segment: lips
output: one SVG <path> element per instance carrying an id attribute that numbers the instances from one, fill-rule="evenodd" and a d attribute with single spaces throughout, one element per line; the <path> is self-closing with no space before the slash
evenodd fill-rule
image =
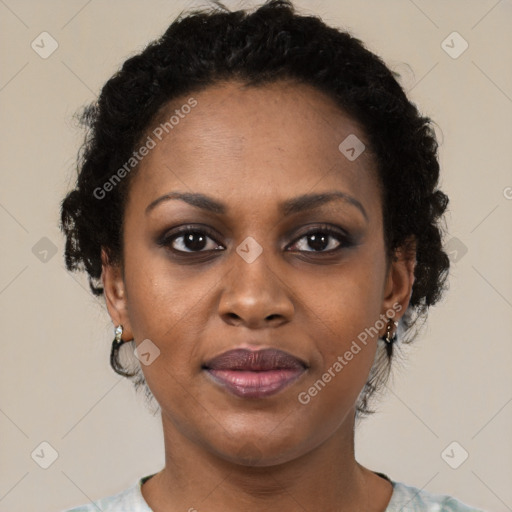
<path id="1" fill-rule="evenodd" d="M 213 381 L 224 389 L 238 396 L 249 398 L 261 398 L 275 394 L 289 385 L 300 377 L 307 369 L 306 363 L 288 353 L 275 349 L 265 349 L 256 351 L 245 349 L 235 349 L 226 352 L 204 363 L 203 368 Z"/>

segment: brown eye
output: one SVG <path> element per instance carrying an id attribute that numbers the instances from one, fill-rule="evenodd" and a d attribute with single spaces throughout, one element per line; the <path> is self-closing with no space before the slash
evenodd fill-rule
<path id="1" fill-rule="evenodd" d="M 185 253 L 204 252 L 214 250 L 219 250 L 220 245 L 213 238 L 211 234 L 204 229 L 185 228 L 171 234 L 167 234 L 159 243 L 159 245 L 165 246 L 178 253 Z"/>
<path id="2" fill-rule="evenodd" d="M 352 244 L 349 237 L 345 234 L 329 227 L 323 227 L 314 229 L 303 235 L 291 246 L 291 250 L 294 250 L 306 252 L 317 252 L 322 253 L 333 252 L 341 248 L 351 246 Z"/>

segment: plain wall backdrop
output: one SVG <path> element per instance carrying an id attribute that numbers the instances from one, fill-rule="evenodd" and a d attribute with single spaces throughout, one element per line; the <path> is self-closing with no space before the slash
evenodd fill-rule
<path id="1" fill-rule="evenodd" d="M 84 134 L 78 130 L 72 114 L 95 98 L 101 87 L 126 59 L 162 33 L 181 10 L 207 2 L 148 0 L 0 0 L 1 73 L 0 78 L 0 221 L 1 233 L 0 298 L 2 350 L 0 380 L 0 512 L 55 512 L 121 491 L 141 477 L 162 469 L 164 458 L 160 418 L 149 413 L 129 381 L 115 374 L 107 363 L 114 330 L 102 302 L 92 297 L 84 275 L 69 275 L 63 264 L 63 238 L 58 228 L 59 204 L 75 179 L 74 162 Z M 442 302 L 431 310 L 427 325 L 407 352 L 406 362 L 398 367 L 376 415 L 363 421 L 356 429 L 356 455 L 360 463 L 391 478 L 433 492 L 451 494 L 468 503 L 495 512 L 512 511 L 512 272 L 512 2 L 508 0 L 375 0 L 369 1 L 302 0 L 295 2 L 301 12 L 320 15 L 327 23 L 349 30 L 402 75 L 401 82 L 421 111 L 435 120 L 440 141 L 441 187 L 450 197 L 446 240 L 452 260 L 449 290 Z M 250 7 L 257 3 L 226 1 L 227 7 Z"/>

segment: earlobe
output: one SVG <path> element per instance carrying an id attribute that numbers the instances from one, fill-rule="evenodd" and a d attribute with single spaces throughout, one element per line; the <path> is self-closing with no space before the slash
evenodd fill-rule
<path id="1" fill-rule="evenodd" d="M 121 270 L 119 266 L 110 262 L 106 251 L 102 248 L 101 254 L 102 264 L 102 271 L 101 278 L 104 290 L 104 294 L 107 308 L 110 316 L 115 326 L 123 325 L 123 338 L 125 341 L 133 339 L 131 326 L 128 318 L 125 287 L 124 281 Z"/>

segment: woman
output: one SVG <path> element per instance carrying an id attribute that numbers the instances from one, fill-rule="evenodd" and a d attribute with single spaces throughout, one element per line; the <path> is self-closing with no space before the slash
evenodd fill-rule
<path id="1" fill-rule="evenodd" d="M 361 466 L 354 457 L 354 420 L 371 412 L 370 402 L 387 381 L 396 342 L 412 341 L 414 324 L 441 297 L 449 264 L 441 242 L 439 223 L 449 200 L 438 188 L 437 143 L 428 118 L 421 116 L 383 62 L 347 33 L 329 27 L 315 17 L 299 16 L 287 0 L 272 0 L 252 13 L 216 11 L 191 13 L 176 20 L 160 39 L 126 62 L 120 71 L 107 82 L 97 103 L 86 110 L 84 119 L 90 130 L 80 162 L 77 184 L 62 203 L 62 227 L 67 237 L 66 263 L 69 270 L 86 269 L 94 294 L 103 295 L 116 331 L 110 361 L 115 371 L 132 379 L 160 409 L 164 434 L 166 466 L 158 473 L 144 476 L 128 490 L 73 511 L 188 511 L 363 510 L 367 512 L 432 510 L 475 511 L 454 498 L 429 494 Z M 120 360 L 135 349 L 136 365 L 129 368 Z"/>

